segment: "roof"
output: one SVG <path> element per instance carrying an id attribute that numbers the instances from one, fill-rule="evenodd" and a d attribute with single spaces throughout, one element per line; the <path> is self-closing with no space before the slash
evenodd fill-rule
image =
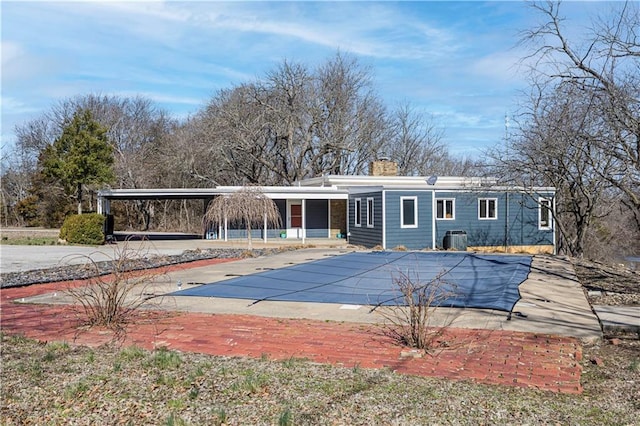
<path id="1" fill-rule="evenodd" d="M 295 182 L 292 186 L 264 186 L 260 187 L 263 193 L 270 198 L 275 199 L 347 199 L 349 193 L 377 190 L 389 190 L 393 189 L 402 190 L 470 190 L 515 191 L 556 192 L 554 187 L 536 187 L 532 188 L 497 186 L 497 178 L 473 177 L 435 176 L 428 177 L 420 176 L 376 176 L 354 175 L 326 175 L 321 177 L 307 179 Z M 212 188 L 167 188 L 145 189 L 105 189 L 98 191 L 98 198 L 114 200 L 155 200 L 178 199 L 206 199 L 239 191 L 243 186 L 219 186 Z"/>
<path id="2" fill-rule="evenodd" d="M 294 183 L 298 186 L 334 186 L 340 188 L 346 188 L 356 186 L 374 186 L 423 187 L 439 187 L 462 188 L 471 186 L 492 185 L 497 183 L 497 178 L 469 177 L 441 176 L 380 176 L 358 175 L 327 175 L 320 177 L 307 179 Z"/>
<path id="3" fill-rule="evenodd" d="M 98 197 L 113 200 L 135 200 L 198 199 L 205 199 L 236 192 L 244 187 L 241 186 L 219 186 L 214 188 L 166 188 L 144 189 L 105 189 L 98 191 Z M 303 198 L 336 199 L 346 199 L 349 192 L 345 189 L 339 189 L 335 187 L 311 187 L 277 186 L 265 186 L 260 187 L 264 194 L 270 198 L 275 199 L 299 199 Z"/>
<path id="4" fill-rule="evenodd" d="M 350 192 L 362 192 L 380 190 L 414 190 L 418 189 L 425 190 L 472 190 L 515 191 L 556 192 L 554 187 L 535 187 L 527 188 L 520 186 L 512 186 L 498 185 L 498 179 L 494 177 L 425 176 L 382 176 L 348 175 L 326 175 L 321 177 L 302 180 L 294 183 L 302 187 L 317 186 L 321 187 L 325 186 L 348 190 Z"/>

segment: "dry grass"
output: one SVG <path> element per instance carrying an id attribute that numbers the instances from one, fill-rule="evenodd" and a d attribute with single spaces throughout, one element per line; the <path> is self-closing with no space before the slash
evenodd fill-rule
<path id="1" fill-rule="evenodd" d="M 162 349 L 150 352 L 136 347 L 123 348 L 105 347 L 94 349 L 53 342 L 44 344 L 18 337 L 2 336 L 2 384 L 0 417 L 5 425 L 32 424 L 194 424 L 312 424 L 325 425 L 421 424 L 636 424 L 640 411 L 638 384 L 640 380 L 640 358 L 637 346 L 608 344 L 586 348 L 583 395 L 567 395 L 531 390 L 399 375 L 387 370 L 330 367 L 295 358 L 283 361 L 271 361 L 266 357 L 259 359 L 229 358 L 171 351 Z M 597 356 L 602 360 L 603 366 L 596 365 L 589 360 Z"/>
<path id="2" fill-rule="evenodd" d="M 615 346 L 608 340 L 584 347 L 582 383 L 585 391 L 580 395 L 568 395 L 516 388 L 400 375 L 387 370 L 331 367 L 295 358 L 284 361 L 272 361 L 268 359 L 227 358 L 166 350 L 147 351 L 136 347 L 76 347 L 63 342 L 42 343 L 15 336 L 1 335 L 0 394 L 0 417 L 3 425 L 43 424 L 152 424 L 227 425 L 266 424 L 357 425 L 388 424 L 570 424 L 635 425 L 640 417 L 640 341 L 637 336 L 625 336 Z M 640 293 L 636 274 L 576 268 L 585 288 L 598 288 L 632 301 Z"/>

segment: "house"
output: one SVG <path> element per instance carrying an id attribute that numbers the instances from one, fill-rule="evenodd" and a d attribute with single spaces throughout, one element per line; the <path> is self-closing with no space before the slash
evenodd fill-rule
<path id="1" fill-rule="evenodd" d="M 278 207 L 282 220 L 282 229 L 272 229 L 267 226 L 252 230 L 252 238 L 272 239 L 279 238 L 304 240 L 310 238 L 347 238 L 351 244 L 388 249 L 402 246 L 408 249 L 468 249 L 482 251 L 496 251 L 542 253 L 555 253 L 555 232 L 553 220 L 555 189 L 550 187 L 522 187 L 500 186 L 496 180 L 488 178 L 395 176 L 394 163 L 384 160 L 372 162 L 370 176 L 330 175 L 303 180 L 291 186 L 273 186 L 261 188 L 264 194 L 273 199 Z M 237 191 L 240 187 L 218 187 L 207 189 L 102 190 L 98 195 L 100 213 L 108 214 L 110 201 L 120 199 L 202 199 L 204 212 L 209 201 L 214 197 Z M 223 223 L 204 231 L 204 238 L 227 240 L 247 237 L 245 230 L 233 224 Z"/>
<path id="2" fill-rule="evenodd" d="M 555 253 L 555 230 L 553 224 L 555 189 L 547 187 L 524 188 L 500 186 L 495 179 L 452 177 L 349 176 L 328 176 L 304 181 L 304 185 L 330 186 L 348 191 L 347 221 L 347 233 L 350 243 L 367 247 L 379 246 L 386 249 L 402 246 L 408 249 L 448 249 L 447 241 L 465 236 L 465 246 L 472 250 L 547 253 Z"/>

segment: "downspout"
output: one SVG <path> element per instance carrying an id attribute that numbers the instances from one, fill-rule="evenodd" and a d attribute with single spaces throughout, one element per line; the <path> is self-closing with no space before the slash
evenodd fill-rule
<path id="1" fill-rule="evenodd" d="M 555 221 L 556 207 L 556 201 L 555 192 L 552 201 L 552 213 L 551 217 L 553 245 L 553 255 L 557 255 L 556 233 Z"/>
<path id="2" fill-rule="evenodd" d="M 386 196 L 386 192 L 384 189 L 382 192 L 382 212 L 381 210 L 382 218 L 382 246 L 385 251 L 386 249 Z"/>
<path id="3" fill-rule="evenodd" d="M 509 189 L 507 189 L 506 194 L 505 215 L 505 234 L 504 241 L 505 249 L 505 253 L 508 253 L 509 247 Z"/>
<path id="4" fill-rule="evenodd" d="M 345 208 L 346 214 L 346 237 L 347 243 L 349 243 L 350 237 L 350 223 L 349 219 L 350 215 L 349 216 L 350 202 L 350 196 L 349 193 L 346 202 L 346 210 Z"/>
<path id="5" fill-rule="evenodd" d="M 435 216 L 436 207 L 435 194 L 435 190 L 431 190 L 432 194 L 432 207 L 431 211 L 432 227 L 432 250 L 436 250 L 436 225 Z"/>

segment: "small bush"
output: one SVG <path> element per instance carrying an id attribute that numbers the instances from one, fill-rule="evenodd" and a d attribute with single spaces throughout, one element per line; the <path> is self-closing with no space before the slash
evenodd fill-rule
<path id="1" fill-rule="evenodd" d="M 16 212 L 22 219 L 27 226 L 38 226 L 42 224 L 39 222 L 38 211 L 38 197 L 34 195 L 30 195 L 17 203 L 15 207 Z"/>
<path id="2" fill-rule="evenodd" d="M 444 271 L 434 278 L 422 281 L 416 273 L 399 271 L 393 277 L 394 288 L 400 295 L 398 305 L 391 305 L 382 310 L 378 311 L 385 320 L 383 326 L 383 333 L 402 345 L 427 351 L 432 348 L 432 343 L 441 334 L 442 329 L 434 328 L 430 325 L 435 310 L 448 298 L 457 294 L 455 283 L 449 283 L 443 279 Z"/>
<path id="3" fill-rule="evenodd" d="M 148 257 L 149 253 L 141 247 L 135 250 L 130 249 L 127 241 L 114 247 L 114 255 L 108 260 L 110 273 L 106 275 L 101 272 L 105 269 L 90 256 L 79 256 L 75 258 L 85 258 L 85 269 L 92 277 L 87 285 L 75 287 L 71 285 L 66 289 L 66 293 L 75 301 L 77 310 L 85 318 L 85 325 L 106 327 L 116 332 L 116 338 L 122 338 L 126 330 L 126 326 L 136 315 L 143 305 L 147 307 L 161 305 L 163 297 L 155 295 L 154 286 L 158 277 L 163 274 L 163 270 L 155 270 L 131 271 L 131 267 L 139 259 Z"/>
<path id="4" fill-rule="evenodd" d="M 67 217 L 62 226 L 60 232 L 60 238 L 72 244 L 99 245 L 104 244 L 105 240 L 104 229 L 104 216 L 100 214 L 92 213 L 91 214 L 73 215 Z"/>

